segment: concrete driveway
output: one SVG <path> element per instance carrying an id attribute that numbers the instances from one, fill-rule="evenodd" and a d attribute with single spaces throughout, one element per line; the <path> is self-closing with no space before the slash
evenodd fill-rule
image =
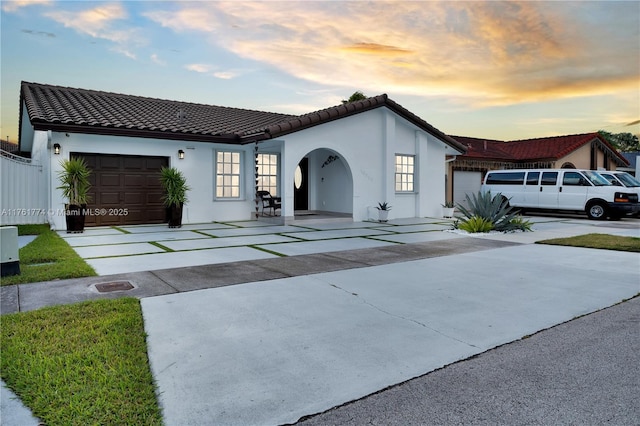
<path id="1" fill-rule="evenodd" d="M 171 425 L 221 424 L 228 425 L 267 425 L 288 423 L 361 397 L 511 341 L 611 305 L 640 293 L 640 260 L 637 254 L 598 250 L 528 244 L 520 245 L 385 265 L 316 274 L 141 299 L 148 337 L 149 355 L 166 424 Z M 592 228 L 591 222 L 564 224 L 564 233 L 586 233 L 584 227 Z M 609 223 L 611 231 L 638 236 L 638 227 Z M 484 238 L 528 239 L 530 234 L 512 234 Z M 558 226 L 553 235 L 563 235 Z M 547 237 L 542 229 L 537 237 Z"/>

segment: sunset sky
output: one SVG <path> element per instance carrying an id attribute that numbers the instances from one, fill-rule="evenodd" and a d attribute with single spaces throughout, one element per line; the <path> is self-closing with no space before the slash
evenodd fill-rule
<path id="1" fill-rule="evenodd" d="M 370 97 L 383 93 L 447 134 L 507 140 L 598 131 L 640 133 L 640 1 L 591 1 L 571 2 L 345 1 L 245 2 L 191 1 L 1 1 L 1 136 L 17 142 L 20 80 L 192 102 L 296 114 L 302 114 L 335 105 L 358 89 Z"/>

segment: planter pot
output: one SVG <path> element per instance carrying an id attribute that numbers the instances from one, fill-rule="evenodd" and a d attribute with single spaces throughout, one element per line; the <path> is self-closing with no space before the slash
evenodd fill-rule
<path id="1" fill-rule="evenodd" d="M 167 207 L 166 212 L 167 212 L 168 224 L 169 228 L 180 228 L 182 225 L 182 219 L 183 205 L 182 203 L 179 205 L 174 205 Z"/>
<path id="2" fill-rule="evenodd" d="M 443 217 L 448 218 L 452 218 L 454 214 L 455 208 L 450 208 L 444 207 L 443 210 Z"/>
<path id="3" fill-rule="evenodd" d="M 389 211 L 387 210 L 378 210 L 379 222 L 387 222 L 388 220 L 388 215 Z"/>
<path id="4" fill-rule="evenodd" d="M 65 207 L 65 214 L 67 233 L 83 233 L 85 225 L 85 213 L 86 205 L 78 206 L 80 205 L 70 205 L 66 204 Z"/>

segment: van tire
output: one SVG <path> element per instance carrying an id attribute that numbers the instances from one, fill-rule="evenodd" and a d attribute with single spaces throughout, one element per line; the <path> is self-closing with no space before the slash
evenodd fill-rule
<path id="1" fill-rule="evenodd" d="M 607 204 L 601 201 L 595 201 L 587 205 L 586 212 L 589 219 L 596 220 L 605 220 L 607 217 Z"/>

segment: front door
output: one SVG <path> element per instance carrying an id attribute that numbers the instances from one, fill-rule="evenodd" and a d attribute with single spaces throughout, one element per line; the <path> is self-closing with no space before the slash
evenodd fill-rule
<path id="1" fill-rule="evenodd" d="M 294 183 L 294 210 L 308 210 L 308 158 L 304 157 L 300 162 L 295 172 Z"/>

